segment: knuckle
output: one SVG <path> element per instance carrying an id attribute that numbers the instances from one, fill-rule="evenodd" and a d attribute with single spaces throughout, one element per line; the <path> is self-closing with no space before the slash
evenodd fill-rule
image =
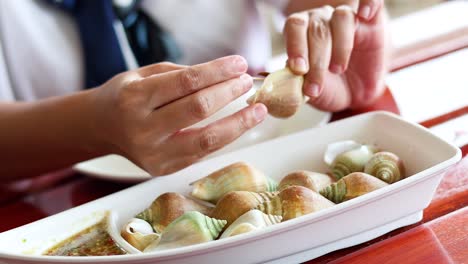
<path id="1" fill-rule="evenodd" d="M 350 21 L 354 20 L 354 15 L 352 10 L 348 8 L 336 8 L 333 14 L 333 19 L 336 19 Z"/>
<path id="2" fill-rule="evenodd" d="M 297 26 L 306 26 L 306 20 L 301 16 L 293 14 L 287 18 L 286 23 L 285 22 L 286 27 Z"/>
<path id="3" fill-rule="evenodd" d="M 315 19 L 311 19 L 309 29 L 309 33 L 312 37 L 316 39 L 323 40 L 327 39 L 329 35 L 329 29 L 327 24 L 323 19 L 317 18 L 313 18 Z"/>
<path id="4" fill-rule="evenodd" d="M 311 69 L 307 75 L 305 77 L 306 81 L 307 81 L 310 83 L 315 83 L 321 85 L 322 85 L 323 81 L 323 72 L 322 70 L 317 68 L 318 69 Z"/>
<path id="5" fill-rule="evenodd" d="M 248 118 L 246 114 L 243 114 L 239 116 L 238 121 L 238 129 L 239 133 L 243 133 L 241 132 L 248 130 L 250 127 L 248 120 Z"/>
<path id="6" fill-rule="evenodd" d="M 203 95 L 199 95 L 195 96 L 191 103 L 190 110 L 193 115 L 197 118 L 199 118 L 203 119 L 209 116 L 211 112 L 212 104 L 212 103 L 209 98 Z"/>
<path id="7" fill-rule="evenodd" d="M 132 105 L 136 102 L 139 101 L 140 97 L 139 95 L 141 90 L 141 84 L 138 80 L 134 80 L 127 83 L 120 87 L 120 88 L 117 93 L 117 97 L 116 100 L 119 108 L 123 108 L 125 109 Z"/>
<path id="8" fill-rule="evenodd" d="M 219 139 L 216 133 L 215 133 L 211 131 L 206 131 L 200 135 L 198 142 L 199 147 L 202 151 L 203 152 L 207 152 L 217 148 L 218 147 Z"/>
<path id="9" fill-rule="evenodd" d="M 179 84 L 181 95 L 185 95 L 193 92 L 196 91 L 199 86 L 201 82 L 201 77 L 199 72 L 191 67 L 187 68 L 187 69 L 183 70 L 179 78 Z"/>
<path id="10" fill-rule="evenodd" d="M 332 13 L 335 8 L 333 6 L 329 5 L 325 5 L 320 8 L 326 13 L 330 13 L 328 14 Z"/>
<path id="11" fill-rule="evenodd" d="M 157 64 L 158 66 L 165 67 L 175 67 L 178 65 L 176 64 L 171 62 L 165 61 L 163 62 L 161 62 Z"/>
<path id="12" fill-rule="evenodd" d="M 247 86 L 251 86 L 254 84 L 245 84 L 247 83 L 243 80 L 239 78 L 237 80 L 230 85 L 229 92 L 226 94 L 229 95 L 225 98 L 228 98 L 230 102 L 231 101 L 238 97 L 246 92 Z"/>

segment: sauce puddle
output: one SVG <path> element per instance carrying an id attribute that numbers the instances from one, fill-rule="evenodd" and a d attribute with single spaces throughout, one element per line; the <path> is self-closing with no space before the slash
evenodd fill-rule
<path id="1" fill-rule="evenodd" d="M 61 242 L 46 251 L 43 255 L 56 256 L 100 256 L 121 255 L 128 254 L 116 244 L 107 232 L 107 225 L 106 223 L 107 217 L 104 217 L 100 222 L 84 230 Z"/>

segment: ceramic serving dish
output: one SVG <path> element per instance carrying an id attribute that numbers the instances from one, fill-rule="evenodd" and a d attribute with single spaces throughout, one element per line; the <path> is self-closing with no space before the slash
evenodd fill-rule
<path id="1" fill-rule="evenodd" d="M 365 242 L 397 228 L 421 221 L 423 209 L 427 207 L 446 168 L 458 161 L 462 155 L 458 148 L 442 140 L 423 127 L 406 121 L 395 115 L 383 112 L 373 112 L 331 123 L 323 127 L 308 130 L 249 147 L 204 161 L 166 177 L 157 178 L 61 213 L 0 234 L 0 263 L 186 263 L 295 263 L 308 260 L 338 249 Z M 119 243 L 123 243 L 118 234 L 119 230 L 130 217 L 147 207 L 158 195 L 170 191 L 186 194 L 190 192 L 190 183 L 222 167 L 237 161 L 246 161 L 253 164 L 270 176 L 278 180 L 289 172 L 299 169 L 326 172 L 327 168 L 323 161 L 323 154 L 327 144 L 348 139 L 370 144 L 397 154 L 405 161 L 409 177 L 391 185 L 324 210 L 259 230 L 220 240 L 152 253 L 99 257 L 51 257 L 40 254 L 58 242 L 99 221 L 106 212 L 110 212 L 109 231 Z"/>

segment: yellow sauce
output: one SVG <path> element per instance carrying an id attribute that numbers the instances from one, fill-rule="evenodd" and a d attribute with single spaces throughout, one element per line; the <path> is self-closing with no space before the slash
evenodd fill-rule
<path id="1" fill-rule="evenodd" d="M 122 255 L 127 253 L 116 244 L 107 232 L 106 216 L 102 221 L 55 245 L 55 246 L 45 252 L 44 255 L 57 256 L 99 256 Z"/>

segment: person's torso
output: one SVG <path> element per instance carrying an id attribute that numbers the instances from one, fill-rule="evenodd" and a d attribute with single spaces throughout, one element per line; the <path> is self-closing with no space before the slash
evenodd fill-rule
<path id="1" fill-rule="evenodd" d="M 31 100 L 60 95 L 65 95 L 84 88 L 84 69 L 83 52 L 77 27 L 73 18 L 64 12 L 39 0 L 33 1 L 0 1 L 0 62 L 4 69 L 0 65 L 0 100 Z M 143 2 L 143 9 L 172 35 L 184 54 L 180 64 L 192 64 L 199 63 L 230 54 L 242 54 L 256 67 L 269 55 L 268 37 L 261 27 L 254 1 L 184 0 L 147 0 Z"/>

